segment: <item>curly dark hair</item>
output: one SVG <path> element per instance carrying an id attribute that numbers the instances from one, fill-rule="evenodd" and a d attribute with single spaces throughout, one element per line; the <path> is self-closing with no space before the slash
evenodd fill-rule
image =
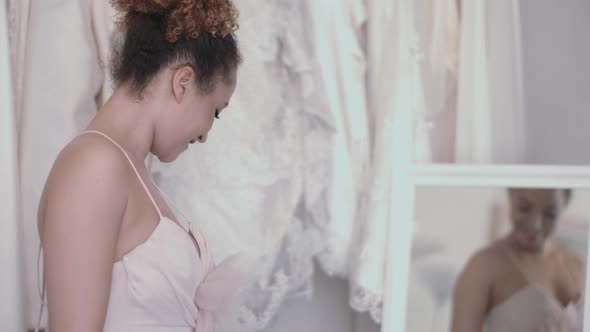
<path id="1" fill-rule="evenodd" d="M 190 65 L 195 71 L 197 85 L 204 94 L 210 91 L 219 78 L 227 82 L 231 80 L 231 72 L 242 62 L 235 35 L 238 13 L 230 0 L 111 0 L 112 6 L 121 13 L 119 26 L 124 35 L 120 43 L 114 47 L 111 60 L 111 73 L 115 84 L 130 83 L 131 91 L 140 96 L 151 81 L 162 68 L 174 65 Z"/>

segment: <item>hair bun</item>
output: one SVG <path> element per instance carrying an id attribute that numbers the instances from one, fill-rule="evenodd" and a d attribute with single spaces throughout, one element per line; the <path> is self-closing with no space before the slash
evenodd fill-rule
<path id="1" fill-rule="evenodd" d="M 125 14 L 124 23 L 128 24 L 130 19 L 138 13 L 149 14 L 158 14 L 165 17 L 166 27 L 166 39 L 170 42 L 175 42 L 182 36 L 189 38 L 196 38 L 205 32 L 217 37 L 224 37 L 233 33 L 237 30 L 238 11 L 230 0 L 111 0 L 113 7 L 117 10 Z"/>
<path id="2" fill-rule="evenodd" d="M 150 14 L 164 14 L 174 1 L 175 0 L 111 0 L 112 6 L 118 11 L 122 12 L 126 14 L 135 12 L 139 13 Z"/>

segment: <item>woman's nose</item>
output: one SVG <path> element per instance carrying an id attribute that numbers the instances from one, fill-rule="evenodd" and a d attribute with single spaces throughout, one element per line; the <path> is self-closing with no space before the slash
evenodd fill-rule
<path id="1" fill-rule="evenodd" d="M 205 135 L 201 135 L 198 137 L 198 141 L 201 143 L 205 143 L 207 139 L 208 134 L 203 134 Z"/>
<path id="2" fill-rule="evenodd" d="M 543 227 L 542 221 L 543 223 L 543 218 L 540 216 L 535 216 L 529 220 L 527 229 L 530 231 L 534 232 L 538 232 L 542 230 L 542 225 Z"/>

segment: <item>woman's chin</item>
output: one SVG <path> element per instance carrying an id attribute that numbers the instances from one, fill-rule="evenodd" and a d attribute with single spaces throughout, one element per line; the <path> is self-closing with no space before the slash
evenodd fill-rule
<path id="1" fill-rule="evenodd" d="M 188 143 L 183 146 L 179 147 L 175 150 L 165 154 L 160 154 L 156 155 L 160 161 L 160 162 L 165 163 L 169 163 L 173 162 L 178 159 L 178 157 L 188 149 Z"/>
<path id="2" fill-rule="evenodd" d="M 544 239 L 540 238 L 536 238 L 532 239 L 527 239 L 520 242 L 522 248 L 528 251 L 537 251 L 542 249 L 544 245 Z"/>
<path id="3" fill-rule="evenodd" d="M 171 163 L 173 162 L 178 158 L 179 154 L 167 154 L 169 155 L 161 156 L 159 155 L 157 156 L 160 162 L 165 163 Z"/>

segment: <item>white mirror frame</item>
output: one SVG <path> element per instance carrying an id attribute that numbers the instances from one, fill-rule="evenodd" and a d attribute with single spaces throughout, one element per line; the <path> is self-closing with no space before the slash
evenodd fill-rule
<path id="1" fill-rule="evenodd" d="M 578 189 L 590 189 L 590 167 L 564 166 L 493 165 L 411 165 L 407 154 L 401 154 L 398 161 L 399 169 L 394 171 L 394 183 L 392 187 L 391 220 L 388 232 L 388 248 L 383 317 L 381 332 L 405 332 L 407 294 L 412 234 L 412 222 L 414 210 L 414 198 L 416 187 L 420 185 L 499 187 L 533 187 L 537 188 L 556 187 Z M 586 306 L 584 314 L 584 332 L 590 332 L 590 306 Z M 403 142 L 407 132 L 400 132 L 397 136 L 397 143 Z M 586 271 L 586 284 L 590 284 L 590 272 L 587 264 Z M 585 300 L 589 299 L 590 293 L 586 287 Z"/>

